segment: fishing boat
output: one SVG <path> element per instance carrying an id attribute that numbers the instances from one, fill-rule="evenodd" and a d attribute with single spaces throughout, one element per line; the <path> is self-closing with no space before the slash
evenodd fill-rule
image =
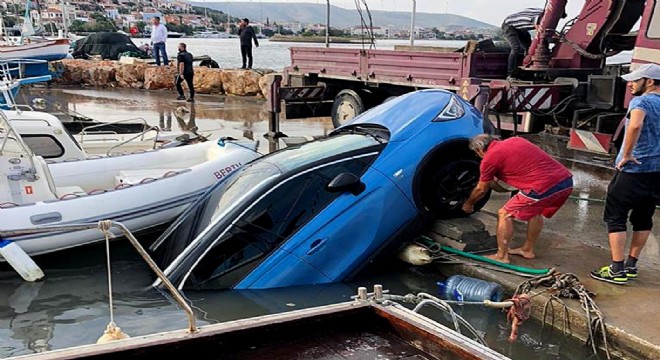
<path id="1" fill-rule="evenodd" d="M 225 139 L 172 148 L 163 148 L 137 153 L 109 157 L 89 158 L 51 164 L 47 164 L 42 156 L 37 156 L 4 112 L 0 111 L 0 228 L 4 230 L 51 224 L 63 224 L 96 221 L 109 218 L 123 221 L 133 231 L 145 231 L 173 220 L 191 202 L 204 192 L 210 186 L 259 156 L 256 142 Z M 102 236 L 96 231 L 78 231 L 53 234 L 18 235 L 2 240 L 18 245 L 29 256 L 53 252 L 102 240 Z"/>

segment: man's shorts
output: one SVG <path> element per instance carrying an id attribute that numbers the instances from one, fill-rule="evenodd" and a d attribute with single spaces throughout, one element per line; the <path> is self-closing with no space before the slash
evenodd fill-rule
<path id="1" fill-rule="evenodd" d="M 534 193 L 526 194 L 521 191 L 512 197 L 504 206 L 504 210 L 509 214 L 515 218 L 522 221 L 527 221 L 536 216 L 541 215 L 547 218 L 551 218 L 563 205 L 572 193 L 573 187 L 572 178 L 568 178 L 544 193 L 539 195 Z"/>

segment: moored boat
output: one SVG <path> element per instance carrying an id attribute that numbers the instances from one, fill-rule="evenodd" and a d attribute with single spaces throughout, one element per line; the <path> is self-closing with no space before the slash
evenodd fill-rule
<path id="1" fill-rule="evenodd" d="M 191 202 L 213 184 L 258 156 L 255 143 L 220 139 L 187 146 L 154 150 L 133 154 L 49 164 L 40 156 L 35 156 L 31 149 L 13 127 L 3 112 L 0 116 L 0 192 L 0 228 L 4 230 L 46 225 L 92 222 L 102 219 L 114 219 L 124 222 L 131 231 L 148 230 L 172 220 Z M 99 241 L 104 238 L 96 231 L 78 231 L 53 234 L 18 235 L 4 240 L 17 244 L 29 255 L 43 254 Z"/>

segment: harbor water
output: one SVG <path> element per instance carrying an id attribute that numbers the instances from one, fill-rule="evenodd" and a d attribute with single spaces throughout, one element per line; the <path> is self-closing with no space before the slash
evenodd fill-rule
<path id="1" fill-rule="evenodd" d="M 25 283 L 5 264 L 0 264 L 0 358 L 95 343 L 109 321 L 108 290 L 104 244 L 97 244 L 38 258 L 38 262 L 46 274 L 46 279 L 36 283 Z M 264 100 L 201 94 L 194 106 L 174 101 L 175 94 L 167 91 L 151 92 L 130 90 L 58 89 L 37 88 L 24 92 L 22 103 L 31 103 L 36 98 L 46 99 L 50 109 L 63 115 L 74 111 L 97 120 L 110 121 L 139 117 L 164 129 L 174 130 L 197 125 L 201 134 L 259 139 L 261 143 L 259 150 L 265 153 L 271 150 L 263 136 L 267 131 L 267 115 Z M 350 283 L 255 291 L 187 291 L 184 295 L 192 305 L 199 325 L 210 324 L 346 301 L 355 293 L 358 286 L 370 287 L 380 283 L 393 294 L 428 292 L 438 294 L 438 274 L 396 262 L 386 271 L 380 271 Z M 149 287 L 154 277 L 144 262 L 126 240 L 111 243 L 112 273 L 115 321 L 130 337 L 172 330 L 185 330 L 187 317 L 167 294 Z M 518 341 L 510 344 L 507 340 L 510 330 L 504 313 L 498 310 L 464 307 L 457 307 L 456 311 L 467 319 L 483 336 L 490 347 L 514 359 L 594 359 L 590 349 L 582 343 L 530 320 L 522 326 Z M 290 136 L 326 134 L 333 127 L 328 118 L 282 121 L 281 130 Z M 426 308 L 423 314 L 449 324 L 443 313 Z M 182 105 L 193 111 L 182 116 L 175 112 Z M 157 233 L 139 237 L 146 243 L 153 241 Z"/>

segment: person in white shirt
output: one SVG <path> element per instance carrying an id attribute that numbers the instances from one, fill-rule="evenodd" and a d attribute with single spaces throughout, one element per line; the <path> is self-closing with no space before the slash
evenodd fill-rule
<path id="1" fill-rule="evenodd" d="M 168 36 L 167 29 L 164 25 L 160 23 L 160 17 L 153 17 L 153 24 L 151 34 L 151 41 L 153 48 L 153 53 L 156 61 L 156 65 L 159 66 L 161 65 L 160 58 L 162 55 L 164 64 L 166 67 L 169 63 L 166 50 L 166 41 Z"/>

